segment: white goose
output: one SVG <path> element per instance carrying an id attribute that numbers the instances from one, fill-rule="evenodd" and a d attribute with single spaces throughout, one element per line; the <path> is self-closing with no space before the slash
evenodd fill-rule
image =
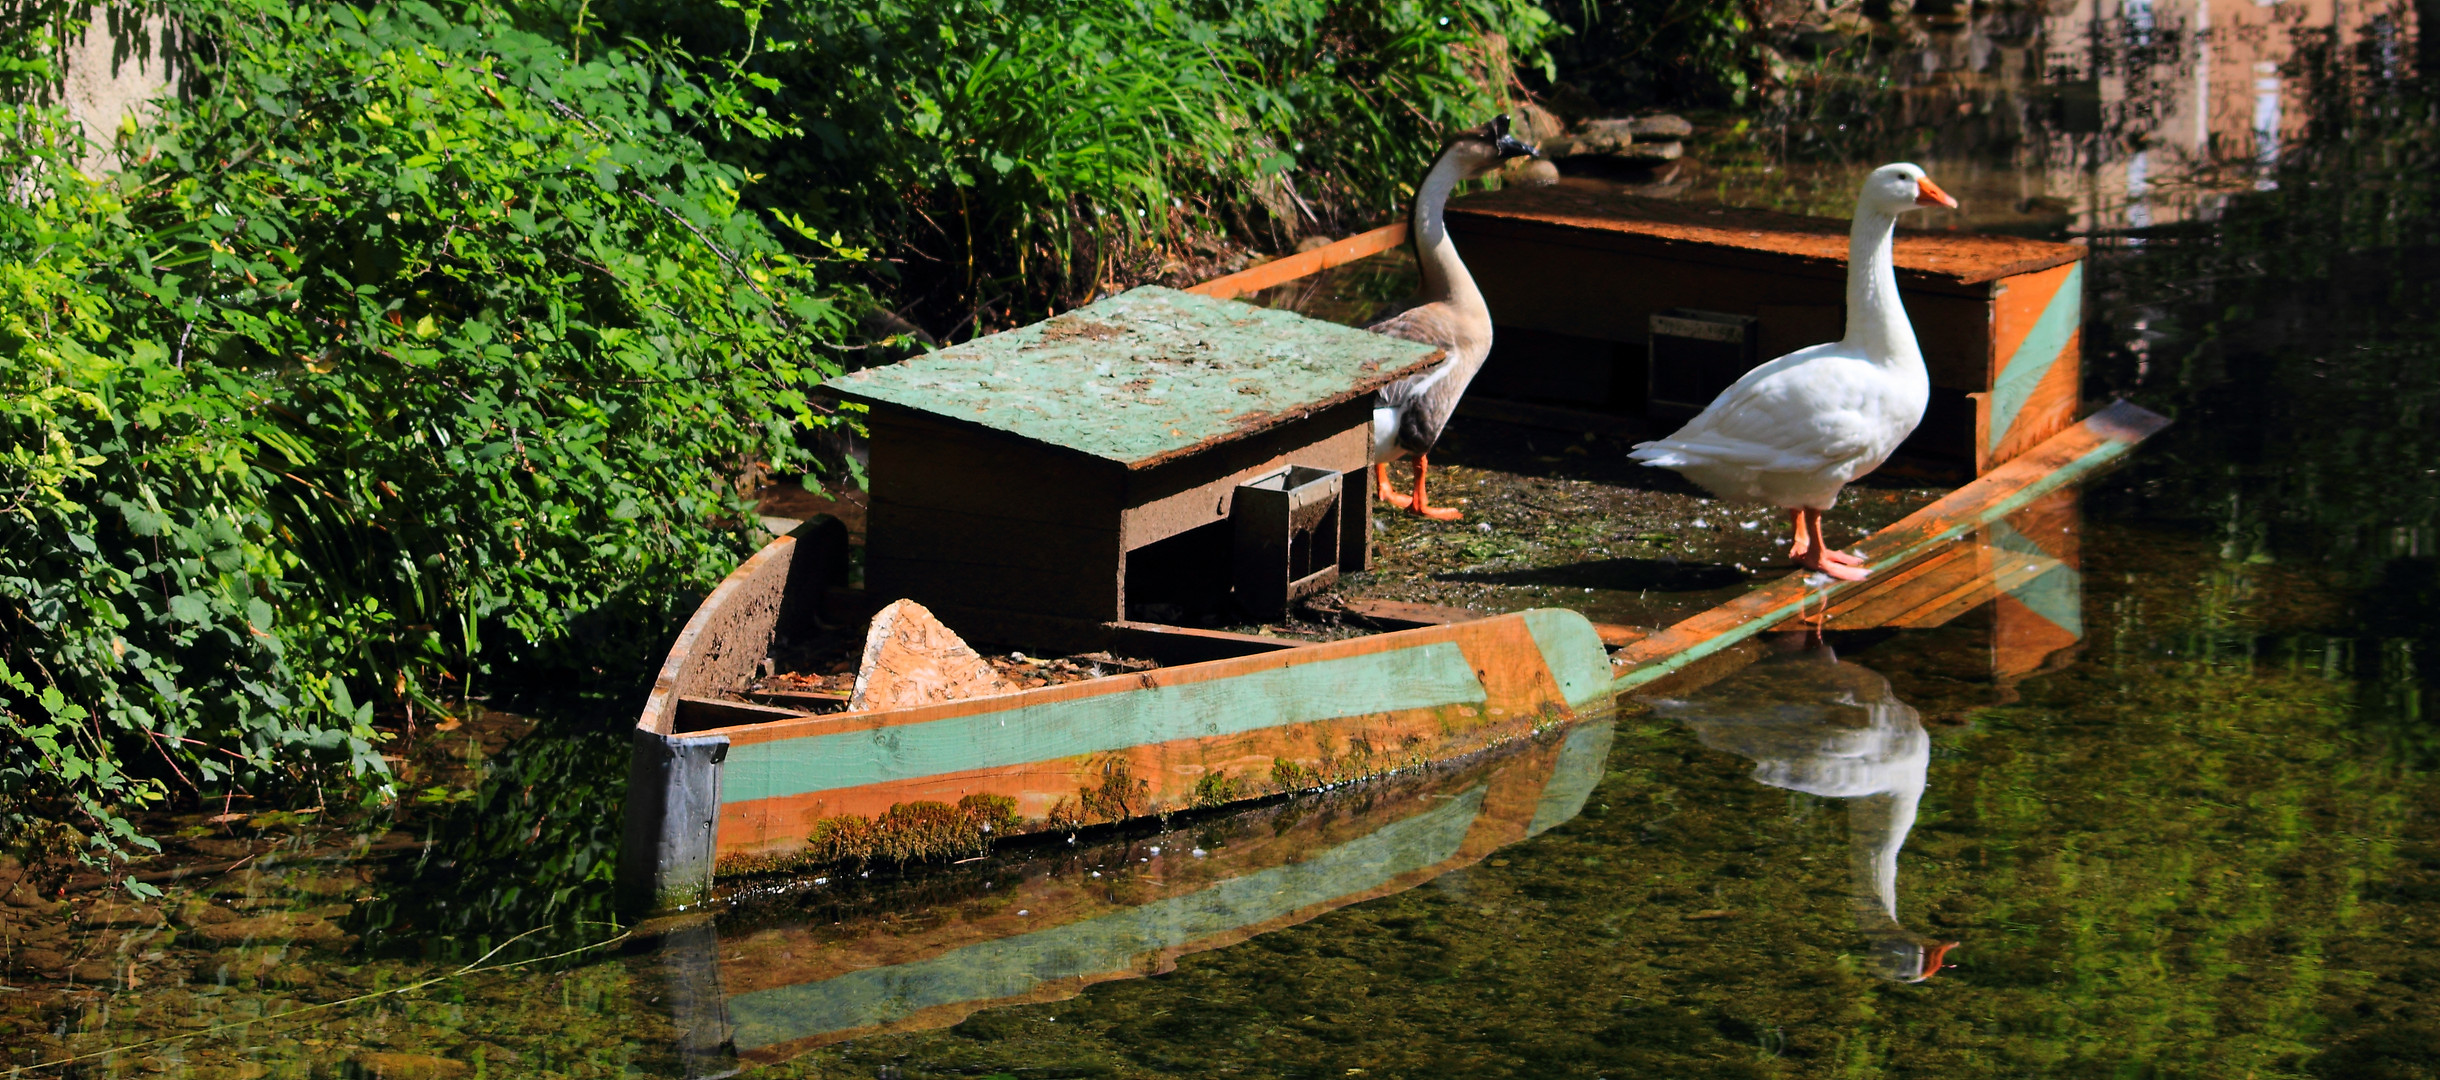
<path id="1" fill-rule="evenodd" d="M 1502 114 L 1482 127 L 1459 134 L 1448 143 L 1419 188 L 1410 225 L 1422 272 L 1422 304 L 1367 327 L 1373 332 L 1442 347 L 1448 358 L 1428 371 L 1383 388 L 1378 395 L 1372 429 L 1372 460 L 1380 500 L 1437 520 L 1453 520 L 1462 515 L 1457 509 L 1429 507 L 1425 487 L 1428 455 L 1491 347 L 1493 327 L 1484 300 L 1447 234 L 1443 218 L 1445 203 L 1459 182 L 1486 176 L 1508 158 L 1531 155 L 1536 151 L 1509 134 L 1509 118 Z M 1390 488 L 1388 463 L 1405 454 L 1416 456 L 1415 479 L 1411 498 Z"/>
<path id="2" fill-rule="evenodd" d="M 1790 509 L 1795 532 L 1790 555 L 1802 567 L 1848 581 L 1867 576 L 1858 558 L 1830 548 L 1822 537 L 1821 514 L 1832 507 L 1844 485 L 1878 467 L 1920 422 L 1928 396 L 1928 374 L 1898 293 L 1892 248 L 1895 219 L 1910 209 L 1958 204 L 1912 163 L 1881 166 L 1865 179 L 1855 212 L 1849 254 L 1845 337 L 1838 342 L 1810 347 L 1761 364 L 1719 395 L 1703 412 L 1670 437 L 1639 443 L 1629 456 L 1648 465 L 1675 469 L 1725 500 L 1763 503 Z"/>

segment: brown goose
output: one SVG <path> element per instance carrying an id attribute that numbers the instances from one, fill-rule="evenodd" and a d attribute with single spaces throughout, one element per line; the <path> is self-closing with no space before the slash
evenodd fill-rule
<path id="1" fill-rule="evenodd" d="M 1420 186 L 1414 206 L 1411 228 L 1422 272 L 1421 304 L 1368 327 L 1371 331 L 1444 348 L 1448 358 L 1429 371 L 1392 384 L 1379 392 L 1374 416 L 1371 454 L 1380 500 L 1437 520 L 1456 520 L 1461 511 L 1427 505 L 1425 483 L 1427 456 L 1492 345 L 1492 323 L 1480 293 L 1448 237 L 1443 220 L 1444 205 L 1457 184 L 1489 174 L 1508 158 L 1533 155 L 1535 150 L 1509 134 L 1509 118 L 1503 114 L 1450 140 Z M 1389 479 L 1389 462 L 1408 453 L 1417 459 L 1412 497 L 1393 491 Z"/>

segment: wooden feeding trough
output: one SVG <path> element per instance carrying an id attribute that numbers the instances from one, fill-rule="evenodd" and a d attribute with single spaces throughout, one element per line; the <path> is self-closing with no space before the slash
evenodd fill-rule
<path id="1" fill-rule="evenodd" d="M 971 637 L 1043 648 L 1098 649 L 1131 617 L 1229 606 L 1232 580 L 1284 584 L 1289 595 L 1365 566 L 1370 485 L 1314 481 L 1322 474 L 1361 474 L 1367 465 L 1373 390 L 1438 361 L 1438 349 L 1282 312 L 1149 286 L 1038 323 L 833 381 L 824 390 L 870 408 L 867 592 L 877 597 L 916 599 Z M 1241 488 L 1266 496 L 1260 481 L 1291 469 L 1303 469 L 1271 525 L 1231 521 Z M 1273 613 L 1289 596 L 1265 585 L 1242 607 Z"/>
<path id="2" fill-rule="evenodd" d="M 1558 409 L 1678 420 L 1743 372 L 1732 363 L 1705 363 L 1712 353 L 1764 360 L 1842 336 L 1848 221 L 1628 196 L 1563 184 L 1492 192 L 1455 200 L 1446 221 L 1498 324 L 1496 346 L 1468 399 L 1478 412 L 1497 415 L 1503 402 L 1527 403 L 1508 412 L 1523 420 Z M 1901 230 L 1894 246 L 1900 291 L 1924 352 L 1933 392 L 1926 417 L 1901 454 L 1969 466 L 1978 475 L 2017 456 L 2073 423 L 2080 381 L 2081 247 L 2006 236 Z"/>

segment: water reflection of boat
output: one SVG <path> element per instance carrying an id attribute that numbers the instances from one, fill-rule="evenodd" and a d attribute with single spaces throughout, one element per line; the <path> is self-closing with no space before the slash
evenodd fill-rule
<path id="1" fill-rule="evenodd" d="M 1782 651 L 1690 698 L 1656 701 L 1656 711 L 1686 724 L 1705 746 L 1752 759 L 1757 783 L 1848 802 L 1850 890 L 1856 926 L 1868 941 L 1877 974 L 1911 983 L 1932 977 L 1952 944 L 1908 930 L 1898 919 L 1897 889 L 1898 856 L 1914 824 L 1928 777 L 1929 739 L 1916 710 L 1898 699 L 1886 678 L 1862 665 L 1839 661 L 1827 645 L 1782 643 Z"/>
<path id="2" fill-rule="evenodd" d="M 665 936 L 658 962 L 689 1076 L 719 1075 L 738 1063 L 778 1061 L 815 1046 L 877 1032 L 948 1026 L 989 1005 L 1064 999 L 1098 982 L 1168 971 L 1181 956 L 1235 943 L 1360 901 L 1409 889 L 1575 817 L 1602 774 L 1613 732 L 1609 721 L 1568 728 L 1464 764 L 1186 824 L 1156 836 L 1004 857 L 920 875 L 921 896 L 876 895 L 849 912 L 753 911 L 715 923 L 707 919 Z"/>

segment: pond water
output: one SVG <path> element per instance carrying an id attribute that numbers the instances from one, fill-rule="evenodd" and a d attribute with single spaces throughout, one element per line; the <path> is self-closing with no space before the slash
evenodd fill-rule
<path id="1" fill-rule="evenodd" d="M 1781 637 L 1744 670 L 1457 767 L 1121 832 L 1011 846 L 977 862 L 758 884 L 712 915 L 617 927 L 607 904 L 632 703 L 541 693 L 419 744 L 415 803 L 390 829 L 323 828 L 297 814 L 177 822 L 187 851 L 238 865 L 177 882 L 161 904 L 81 903 L 76 920 L 20 882 L 0 891 L 8 989 L 0 990 L 0 1075 L 124 1077 L 1018 1077 L 2440 1076 L 2440 735 L 2429 698 L 2440 677 L 2440 313 L 2434 105 L 2396 77 L 2413 44 L 2385 8 L 2158 1 L 2097 18 L 1981 8 L 1965 23 L 1919 22 L 1904 85 L 1878 91 L 1882 123 L 1838 127 L 1859 89 L 1824 77 L 1811 113 L 1697 144 L 1676 195 L 1838 213 L 1861 168 L 1913 156 L 1968 204 L 1959 225 L 2077 239 L 2093 246 L 2086 335 L 2087 401 L 2125 395 L 2177 420 L 2116 473 L 2049 510 L 2074 543 L 2037 582 L 1929 627 Z M 1631 481 L 1594 458 L 1489 428 L 1449 448 L 1459 472 L 1546 500 L 1550 517 Z M 1555 571 L 1587 556 L 1562 543 L 1501 555 L 1472 527 L 1395 533 L 1418 577 Z M 1742 533 L 1682 560 L 1701 571 L 1658 592 L 1734 589 Z M 1385 293 L 1380 281 L 1331 286 L 1352 306 Z M 1495 586 L 1558 600 L 1570 581 Z"/>

